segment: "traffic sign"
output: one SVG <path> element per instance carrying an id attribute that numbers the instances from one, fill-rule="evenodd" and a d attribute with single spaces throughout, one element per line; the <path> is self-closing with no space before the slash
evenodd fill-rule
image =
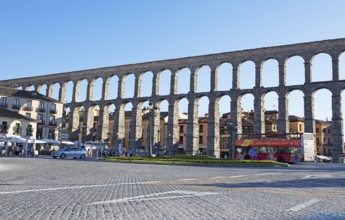
<path id="1" fill-rule="evenodd" d="M 254 149 L 250 149 L 249 151 L 249 155 L 252 157 L 256 156 L 255 155 L 255 150 Z"/>

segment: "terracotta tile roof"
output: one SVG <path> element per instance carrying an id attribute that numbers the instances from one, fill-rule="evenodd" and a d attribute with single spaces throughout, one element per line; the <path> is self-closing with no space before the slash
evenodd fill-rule
<path id="1" fill-rule="evenodd" d="M 55 102 L 62 103 L 59 101 L 54 99 L 43 95 L 36 91 L 32 91 L 20 90 L 12 88 L 0 86 L 0 95 L 8 97 L 17 97 L 35 99 L 44 101 Z"/>
<path id="2" fill-rule="evenodd" d="M 37 121 L 33 119 L 20 114 L 17 112 L 2 108 L 0 108 L 0 117 L 5 117 L 18 119 L 22 119 L 30 121 Z"/>

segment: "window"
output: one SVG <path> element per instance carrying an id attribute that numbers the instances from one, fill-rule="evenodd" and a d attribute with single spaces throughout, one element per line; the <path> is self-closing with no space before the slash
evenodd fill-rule
<path id="1" fill-rule="evenodd" d="M 331 132 L 331 129 L 329 127 L 328 129 L 328 134 L 332 133 Z"/>
<path id="2" fill-rule="evenodd" d="M 330 146 L 331 143 L 330 138 L 328 138 L 328 143 Z"/>
<path id="3" fill-rule="evenodd" d="M 13 133 L 16 134 L 20 134 L 21 130 L 20 123 L 16 123 L 13 128 Z"/>
<path id="4" fill-rule="evenodd" d="M 31 137 L 33 130 L 32 126 L 33 125 L 29 124 L 26 131 L 26 135 L 30 135 Z"/>
<path id="5" fill-rule="evenodd" d="M 14 99 L 12 108 L 15 109 L 19 109 L 20 105 L 20 99 Z"/>
<path id="6" fill-rule="evenodd" d="M 56 125 L 55 116 L 53 115 L 50 116 L 50 122 L 49 120 L 50 125 Z"/>
<path id="7" fill-rule="evenodd" d="M 37 121 L 38 119 L 39 123 L 44 124 L 43 115 L 44 114 L 38 114 Z"/>
<path id="8" fill-rule="evenodd" d="M 317 138 L 316 137 L 317 145 L 320 145 L 320 140 L 321 139 Z"/>
<path id="9" fill-rule="evenodd" d="M 202 133 L 203 131 L 203 125 L 199 125 L 199 133 Z"/>
<path id="10" fill-rule="evenodd" d="M 319 133 L 319 128 L 316 128 L 316 133 Z"/>
<path id="11" fill-rule="evenodd" d="M 0 107 L 7 108 L 7 97 L 1 97 L 0 102 Z"/>
<path id="12" fill-rule="evenodd" d="M 55 114 L 56 112 L 56 104 L 51 104 L 50 109 L 50 113 L 51 113 Z"/>
<path id="13" fill-rule="evenodd" d="M 180 125 L 180 132 L 178 133 L 183 133 L 184 132 L 183 125 Z"/>
<path id="14" fill-rule="evenodd" d="M 31 111 L 32 109 L 32 101 L 30 100 L 26 100 L 26 103 L 24 109 L 26 111 Z"/>
<path id="15" fill-rule="evenodd" d="M 203 144 L 203 136 L 199 136 L 199 144 Z"/>
<path id="16" fill-rule="evenodd" d="M 180 136 L 179 140 L 179 144 L 183 144 L 183 136 Z"/>
<path id="17" fill-rule="evenodd" d="M 45 102 L 40 102 L 39 105 L 39 111 L 44 112 L 45 111 L 45 107 L 43 106 L 45 106 L 44 103 Z"/>
<path id="18" fill-rule="evenodd" d="M 26 117 L 31 118 L 31 113 L 26 113 Z"/>
<path id="19" fill-rule="evenodd" d="M 302 129 L 302 124 L 299 124 L 299 130 L 301 133 Z"/>
<path id="20" fill-rule="evenodd" d="M 0 130 L 2 134 L 3 133 L 7 133 L 8 128 L 7 121 L 3 121 L 0 128 L 2 129 Z"/>

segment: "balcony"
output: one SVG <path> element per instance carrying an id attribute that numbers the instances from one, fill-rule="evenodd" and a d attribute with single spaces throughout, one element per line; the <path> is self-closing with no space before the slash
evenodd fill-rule
<path id="1" fill-rule="evenodd" d="M 45 112 L 45 108 L 43 108 L 39 107 L 38 109 L 37 107 L 37 112 L 41 112 L 44 113 Z"/>
<path id="2" fill-rule="evenodd" d="M 45 125 L 45 121 L 44 120 L 40 120 L 36 123 L 39 125 Z"/>
<path id="3" fill-rule="evenodd" d="M 52 126 L 56 126 L 57 125 L 56 121 L 49 121 L 49 125 Z"/>
<path id="4" fill-rule="evenodd" d="M 52 114 L 57 114 L 57 110 L 55 109 L 51 109 L 48 111 Z"/>
<path id="5" fill-rule="evenodd" d="M 12 109 L 19 110 L 20 109 L 20 105 L 14 104 L 12 105 Z"/>
<path id="6" fill-rule="evenodd" d="M 23 106 L 22 109 L 24 111 L 31 111 L 34 109 L 30 106 L 31 107 L 27 106 Z"/>
<path id="7" fill-rule="evenodd" d="M 0 108 L 8 108 L 8 103 L 0 103 Z"/>

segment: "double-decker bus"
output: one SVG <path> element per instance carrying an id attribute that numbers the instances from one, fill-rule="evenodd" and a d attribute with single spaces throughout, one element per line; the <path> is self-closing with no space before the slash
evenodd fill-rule
<path id="1" fill-rule="evenodd" d="M 272 134 L 238 134 L 234 144 L 235 144 L 235 151 L 234 155 L 236 159 L 244 159 L 267 160 L 274 160 L 280 162 L 292 163 L 296 162 L 305 161 L 313 161 L 315 156 L 315 139 L 312 133 L 276 133 Z"/>

